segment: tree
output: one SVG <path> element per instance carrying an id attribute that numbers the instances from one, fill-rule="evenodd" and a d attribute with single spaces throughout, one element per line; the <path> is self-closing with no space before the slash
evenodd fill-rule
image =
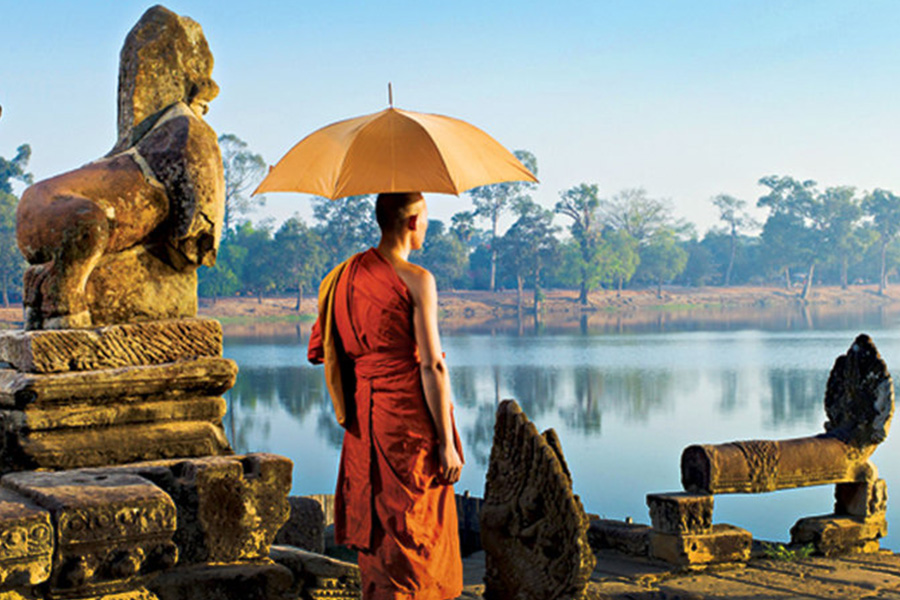
<path id="1" fill-rule="evenodd" d="M 523 289 L 526 278 L 530 277 L 533 283 L 535 315 L 540 312 L 541 284 L 541 274 L 543 267 L 554 255 L 558 249 L 558 242 L 555 237 L 558 228 L 553 225 L 553 212 L 545 209 L 529 198 L 518 198 L 512 208 L 519 217 L 499 241 L 500 263 L 515 276 L 517 288 L 517 307 L 520 317 L 523 309 Z"/>
<path id="2" fill-rule="evenodd" d="M 730 250 L 728 262 L 722 284 L 726 287 L 730 285 L 733 270 L 740 230 L 757 225 L 754 220 L 746 213 L 746 201 L 734 197 L 726 194 L 721 194 L 713 197 L 712 202 L 719 210 L 719 219 L 725 222 L 730 238 Z"/>
<path id="3" fill-rule="evenodd" d="M 230 133 L 219 136 L 218 140 L 222 155 L 224 171 L 225 189 L 224 229 L 226 235 L 233 229 L 235 216 L 239 214 L 243 215 L 264 204 L 265 200 L 263 196 L 254 197 L 249 195 L 266 173 L 266 164 L 261 155 L 251 152 L 247 143 L 235 135 Z"/>
<path id="4" fill-rule="evenodd" d="M 657 298 L 661 298 L 661 291 L 662 283 L 672 279 L 680 274 L 686 266 L 688 255 L 686 251 L 678 245 L 675 232 L 669 229 L 662 229 L 657 231 L 649 241 L 645 248 L 641 258 L 641 267 L 647 275 L 653 278 L 657 283 Z"/>
<path id="5" fill-rule="evenodd" d="M 498 238 L 498 223 L 501 216 L 511 205 L 514 200 L 523 196 L 529 190 L 534 189 L 535 184 L 530 182 L 505 182 L 474 188 L 468 192 L 476 208 L 475 215 L 488 220 L 491 224 L 491 265 L 489 289 L 493 292 L 496 288 L 496 268 L 498 252 L 496 246 Z M 533 154 L 524 150 L 518 150 L 513 153 L 533 174 L 537 175 L 537 161 Z"/>
<path id="6" fill-rule="evenodd" d="M 823 248 L 827 250 L 830 259 L 840 265 L 840 282 L 842 289 L 847 289 L 848 283 L 849 258 L 857 249 L 857 239 L 854 235 L 863 213 L 860 201 L 855 196 L 855 189 L 851 187 L 841 186 L 826 189 L 818 198 L 821 208 L 821 218 L 823 230 Z"/>
<path id="7" fill-rule="evenodd" d="M 272 268 L 274 255 L 271 230 L 265 226 L 256 228 L 249 222 L 244 222 L 235 229 L 231 238 L 234 245 L 245 250 L 246 254 L 237 274 L 243 290 L 254 294 L 260 304 L 263 295 L 272 291 L 276 285 L 276 277 Z"/>
<path id="8" fill-rule="evenodd" d="M 11 180 L 18 180 L 29 186 L 33 181 L 33 176 L 25 170 L 31 155 L 31 147 L 27 144 L 22 144 L 17 148 L 16 155 L 13 159 L 9 160 L 0 157 L 0 192 L 4 192 L 11 195 L 13 191 Z"/>
<path id="9" fill-rule="evenodd" d="M 235 294 L 242 288 L 236 272 L 241 269 L 247 253 L 246 249 L 235 245 L 228 236 L 221 241 L 214 266 L 210 267 L 201 266 L 198 271 L 198 293 L 201 297 L 212 298 L 213 304 L 217 302 L 218 298 Z"/>
<path id="10" fill-rule="evenodd" d="M 0 290 L 2 290 L 2 301 L 5 308 L 10 306 L 10 291 L 16 281 L 20 281 L 24 270 L 25 261 L 17 246 L 16 237 L 16 220 L 15 216 L 18 200 L 16 196 L 11 193 L 0 191 Z"/>
<path id="11" fill-rule="evenodd" d="M 274 235 L 272 256 L 275 284 L 283 290 L 297 288 L 297 299 L 295 310 L 300 310 L 303 298 L 303 288 L 309 289 L 315 285 L 314 281 L 323 271 L 325 253 L 318 235 L 298 216 L 293 216 L 284 222 Z"/>
<path id="12" fill-rule="evenodd" d="M 617 297 L 621 296 L 621 292 L 624 286 L 634 275 L 640 262 L 637 242 L 624 230 L 610 230 L 604 232 L 603 237 L 607 244 L 608 264 L 608 275 L 615 284 L 617 291 Z"/>
<path id="13" fill-rule="evenodd" d="M 332 201 L 325 198 L 318 198 L 313 201 L 313 212 L 316 223 L 314 230 L 322 241 L 322 247 L 325 253 L 325 266 L 331 268 L 354 254 L 377 244 L 379 237 L 379 230 L 374 217 L 374 206 L 370 196 L 353 196 Z"/>
<path id="14" fill-rule="evenodd" d="M 0 157 L 0 290 L 2 290 L 2 302 L 5 307 L 9 306 L 10 291 L 17 281 L 20 281 L 24 270 L 25 262 L 18 248 L 16 238 L 16 211 L 18 199 L 13 193 L 12 180 L 17 180 L 28 185 L 32 184 L 33 176 L 25 170 L 31 155 L 31 150 L 28 144 L 18 146 L 14 159 L 10 160 Z"/>
<path id="15" fill-rule="evenodd" d="M 642 188 L 624 189 L 614 195 L 612 199 L 601 202 L 601 208 L 606 224 L 613 229 L 625 231 L 640 246 L 644 246 L 660 229 L 667 228 L 674 232 L 684 227 L 684 224 L 675 221 L 672 215 L 672 210 L 668 203 L 662 200 L 649 198 L 646 191 Z"/>
<path id="16" fill-rule="evenodd" d="M 761 178 L 758 183 L 769 188 L 769 192 L 758 199 L 757 206 L 768 208 L 770 213 L 763 230 L 763 238 L 767 241 L 776 241 L 783 255 L 779 261 L 785 264 L 785 272 L 790 286 L 788 263 L 806 265 L 807 271 L 801 298 L 806 299 L 811 289 L 816 266 L 824 239 L 824 212 L 815 187 L 817 182 L 811 180 L 799 181 L 788 176 L 780 177 L 774 175 Z M 770 255 L 777 256 L 779 250 L 775 250 Z M 771 227 L 769 220 L 774 220 Z M 770 235 L 766 236 L 768 228 Z"/>
<path id="17" fill-rule="evenodd" d="M 555 206 L 555 212 L 571 219 L 569 230 L 578 248 L 577 266 L 579 273 L 579 302 L 586 306 L 588 292 L 599 284 L 604 274 L 601 258 L 603 247 L 600 218 L 598 211 L 601 203 L 598 184 L 582 184 L 559 193 L 561 198 Z"/>
<path id="18" fill-rule="evenodd" d="M 422 250 L 415 262 L 419 263 L 434 275 L 438 289 L 450 289 L 463 280 L 468 266 L 468 252 L 464 244 L 456 234 L 445 232 L 443 222 L 436 220 L 429 220 L 428 230 Z"/>
<path id="19" fill-rule="evenodd" d="M 897 237 L 900 232 L 900 198 L 889 191 L 876 189 L 870 193 L 866 194 L 862 202 L 862 207 L 866 214 L 872 217 L 879 238 L 880 252 L 879 294 L 884 295 L 887 285 L 887 272 L 886 268 L 888 247 Z"/>

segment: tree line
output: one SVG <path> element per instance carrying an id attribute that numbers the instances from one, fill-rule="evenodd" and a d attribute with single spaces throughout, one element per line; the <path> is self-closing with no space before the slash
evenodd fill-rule
<path id="1" fill-rule="evenodd" d="M 747 201 L 723 193 L 709 200 L 719 216 L 719 223 L 701 237 L 694 225 L 676 216 L 670 201 L 651 197 L 643 188 L 626 189 L 604 198 L 597 183 L 582 183 L 561 191 L 553 208 L 542 206 L 531 197 L 536 184 L 512 182 L 480 187 L 468 192 L 473 209 L 455 213 L 448 222 L 431 219 L 425 246 L 410 258 L 432 271 L 440 289 L 516 290 L 520 309 L 529 290 L 534 308 L 539 310 L 545 288 L 576 289 L 580 303 L 587 304 L 590 291 L 598 289 L 653 288 L 660 296 L 663 285 L 784 285 L 807 297 L 814 282 L 826 284 L 878 283 L 881 294 L 900 267 L 900 197 L 884 189 L 861 192 L 847 185 L 822 189 L 813 181 L 771 174 L 758 180 L 763 192 L 755 204 L 767 212 L 761 224 L 749 216 Z M 323 275 L 335 264 L 379 241 L 372 196 L 358 196 L 336 201 L 314 198 L 312 223 L 294 215 L 276 228 L 268 222 L 253 224 L 247 217 L 266 201 L 249 193 L 265 173 L 267 163 L 238 137 L 228 133 L 220 137 L 226 181 L 225 226 L 216 266 L 199 270 L 199 295 L 212 299 L 239 294 L 256 296 L 296 294 L 298 308 L 304 295 L 314 294 Z M 32 178 L 26 171 L 31 149 L 22 144 L 13 160 L 0 159 L 0 290 L 5 304 L 21 295 L 22 262 L 15 245 L 13 179 L 28 185 Z M 537 158 L 530 152 L 517 150 L 516 155 L 534 174 L 538 172 Z M 512 225 L 500 232 L 500 221 L 511 218 Z"/>

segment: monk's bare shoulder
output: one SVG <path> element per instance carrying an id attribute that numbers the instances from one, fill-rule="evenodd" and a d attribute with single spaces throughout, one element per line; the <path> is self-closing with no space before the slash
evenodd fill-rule
<path id="1" fill-rule="evenodd" d="M 412 295 L 415 302 L 420 303 L 426 299 L 436 297 L 436 283 L 433 275 L 426 269 L 418 265 L 407 262 L 395 265 L 398 275 L 404 282 Z"/>

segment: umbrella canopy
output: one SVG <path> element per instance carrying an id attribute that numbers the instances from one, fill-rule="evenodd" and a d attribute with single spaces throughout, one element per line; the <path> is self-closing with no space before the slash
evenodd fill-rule
<path id="1" fill-rule="evenodd" d="M 507 150 L 486 133 L 466 122 L 446 116 L 401 110 L 392 107 L 379 112 L 334 123 L 315 131 L 295 145 L 269 172 L 253 194 L 277 191 L 304 192 L 333 199 L 354 195 L 387 192 L 429 192 L 457 194 L 477 186 L 510 181 L 537 181 L 533 174 Z"/>

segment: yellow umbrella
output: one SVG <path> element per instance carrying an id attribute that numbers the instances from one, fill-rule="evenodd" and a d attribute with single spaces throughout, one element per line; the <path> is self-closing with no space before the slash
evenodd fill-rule
<path id="1" fill-rule="evenodd" d="M 428 192 L 457 194 L 477 186 L 510 181 L 537 181 L 534 175 L 515 157 L 488 134 L 466 122 L 446 116 L 401 110 L 392 107 L 379 112 L 334 123 L 317 130 L 299 142 L 273 167 L 253 194 L 277 191 L 304 192 L 333 199 L 354 195 L 387 192 Z"/>

